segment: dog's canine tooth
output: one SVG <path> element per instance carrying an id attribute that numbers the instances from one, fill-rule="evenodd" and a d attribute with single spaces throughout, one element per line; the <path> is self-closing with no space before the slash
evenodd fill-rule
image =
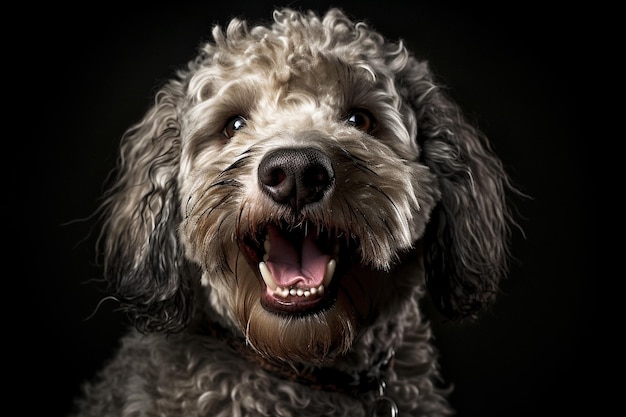
<path id="1" fill-rule="evenodd" d="M 323 283 L 324 286 L 328 286 L 333 277 L 336 267 L 336 260 L 334 259 L 330 259 L 327 265 Z"/>
<path id="2" fill-rule="evenodd" d="M 278 287 L 274 280 L 274 279 L 269 269 L 265 263 L 266 262 L 260 262 L 259 265 L 259 270 L 264 281 L 268 288 L 275 292 Z"/>

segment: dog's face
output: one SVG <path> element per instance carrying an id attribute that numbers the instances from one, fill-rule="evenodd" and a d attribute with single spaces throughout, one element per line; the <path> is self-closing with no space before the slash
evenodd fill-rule
<path id="1" fill-rule="evenodd" d="M 197 58 L 159 93 L 154 108 L 124 138 L 120 174 L 108 201 L 106 253 L 110 259 L 108 271 L 122 296 L 150 315 L 172 318 L 185 315 L 192 281 L 201 280 L 210 309 L 244 334 L 249 344 L 263 355 L 288 362 L 320 364 L 348 351 L 367 325 L 394 317 L 424 285 L 423 258 L 438 303 L 447 313 L 472 314 L 482 302 L 492 297 L 503 262 L 505 228 L 500 164 L 481 141 L 479 134 L 463 121 L 455 105 L 446 99 L 435 85 L 427 65 L 414 59 L 400 44 L 390 43 L 364 25 L 351 23 L 340 11 L 332 10 L 323 19 L 286 10 L 276 13 L 273 26 L 248 29 L 242 21 L 232 21 L 225 34 L 216 28 L 213 43 L 207 43 Z M 187 263 L 198 266 L 200 273 L 188 272 Z"/>
<path id="2" fill-rule="evenodd" d="M 323 25 L 317 20 L 298 27 L 285 22 L 267 30 L 247 34 L 242 26 L 231 25 L 228 40 L 199 64 L 189 82 L 181 130 L 183 163 L 179 175 L 183 220 L 181 235 L 188 256 L 203 267 L 203 282 L 211 288 L 213 306 L 227 314 L 244 331 L 251 345 L 267 355 L 317 361 L 347 350 L 362 327 L 391 306 L 399 287 L 394 269 L 400 256 L 407 256 L 422 233 L 432 208 L 439 196 L 435 177 L 419 159 L 419 147 L 405 121 L 416 118 L 398 93 L 391 65 L 408 57 L 403 49 L 391 52 L 369 39 L 368 31 L 354 31 L 336 15 Z"/>

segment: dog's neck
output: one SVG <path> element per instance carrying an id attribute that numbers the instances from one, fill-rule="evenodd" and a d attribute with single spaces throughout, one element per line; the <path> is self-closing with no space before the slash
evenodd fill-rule
<path id="1" fill-rule="evenodd" d="M 393 364 L 393 350 L 386 351 L 379 355 L 371 366 L 365 369 L 348 372 L 331 367 L 295 366 L 286 363 L 270 360 L 260 355 L 246 343 L 244 338 L 233 334 L 230 330 L 211 320 L 203 320 L 202 330 L 213 337 L 223 341 L 240 356 L 251 362 L 255 363 L 266 371 L 280 378 L 305 385 L 313 389 L 341 393 L 357 397 L 363 394 L 374 392 L 380 393 L 384 386 L 384 374 Z"/>

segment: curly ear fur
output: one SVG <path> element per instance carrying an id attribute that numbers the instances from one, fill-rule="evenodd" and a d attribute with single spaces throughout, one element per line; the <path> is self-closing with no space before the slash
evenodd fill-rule
<path id="1" fill-rule="evenodd" d="M 422 150 L 421 159 L 437 176 L 442 197 L 432 214 L 424 236 L 424 251 L 427 285 L 435 305 L 448 318 L 474 318 L 477 312 L 492 302 L 498 291 L 500 278 L 507 272 L 509 229 L 510 216 L 505 201 L 505 191 L 511 187 L 501 162 L 492 151 L 486 137 L 466 120 L 458 105 L 448 98 L 434 82 L 427 63 L 411 59 L 402 75 L 401 85 L 416 114 L 417 140 Z"/>
<path id="2" fill-rule="evenodd" d="M 106 195 L 104 203 L 101 208 L 104 222 L 100 242 L 104 259 L 104 271 L 110 291 L 121 303 L 124 310 L 130 314 L 139 329 L 145 331 L 169 331 L 178 329 L 187 322 L 191 308 L 192 297 L 188 297 L 189 289 L 188 272 L 176 234 L 180 218 L 177 178 L 180 155 L 180 128 L 177 116 L 182 87 L 179 83 L 172 82 L 160 89 L 153 106 L 139 123 L 129 129 L 122 138 L 116 179 Z"/>

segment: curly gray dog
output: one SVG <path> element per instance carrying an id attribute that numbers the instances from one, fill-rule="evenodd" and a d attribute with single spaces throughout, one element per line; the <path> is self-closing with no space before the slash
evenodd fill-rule
<path id="1" fill-rule="evenodd" d="M 436 81 L 427 63 L 414 57 L 400 42 L 391 42 L 362 22 L 353 22 L 341 10 L 331 9 L 324 16 L 285 9 L 274 11 L 272 25 L 249 27 L 243 20 L 233 19 L 224 31 L 217 25 L 195 59 L 160 88 L 148 113 L 122 138 L 118 170 L 102 206 L 103 230 L 100 241 L 109 290 L 132 320 L 132 327 L 115 356 L 76 400 L 75 416 L 364 416 L 368 415 L 445 416 L 455 412 L 447 399 L 450 388 L 442 381 L 428 323 L 417 304 L 428 292 L 437 308 L 450 319 L 470 321 L 492 303 L 508 270 L 511 213 L 505 202 L 510 180 L 484 135 L 469 122 Z"/>

